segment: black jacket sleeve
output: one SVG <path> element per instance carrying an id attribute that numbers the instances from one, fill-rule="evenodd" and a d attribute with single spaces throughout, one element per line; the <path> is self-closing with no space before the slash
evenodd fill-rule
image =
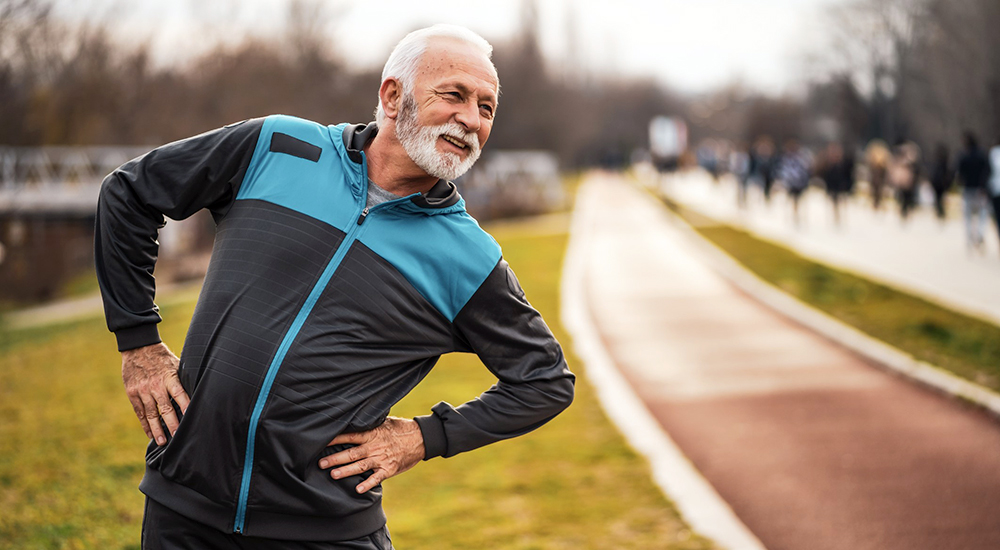
<path id="1" fill-rule="evenodd" d="M 155 287 L 153 272 L 158 253 L 157 231 L 165 224 L 164 216 L 177 220 L 187 218 L 199 210 L 209 208 L 218 221 L 233 203 L 253 153 L 264 119 L 252 119 L 162 146 L 121 166 L 105 178 L 99 195 L 95 239 L 95 264 L 103 299 L 108 328 L 116 334 L 120 351 L 160 342 L 156 325 L 161 320 L 154 302 Z"/>
<path id="2" fill-rule="evenodd" d="M 569 371 L 561 348 L 539 314 L 528 302 L 507 262 L 501 259 L 481 286 L 456 317 L 454 323 L 460 337 L 498 379 L 496 384 L 477 398 L 457 407 L 442 402 L 432 408 L 433 414 L 416 418 L 424 437 L 426 459 L 438 456 L 448 457 L 497 441 L 525 434 L 550 420 L 571 404 L 574 394 L 575 376 Z"/>

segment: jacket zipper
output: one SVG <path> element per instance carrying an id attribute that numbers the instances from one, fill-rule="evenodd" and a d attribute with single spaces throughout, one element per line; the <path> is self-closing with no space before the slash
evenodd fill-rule
<path id="1" fill-rule="evenodd" d="M 406 199 L 407 197 L 364 208 L 319 278 L 286 333 L 266 373 L 265 379 L 260 390 L 251 416 L 243 470 L 233 532 L 243 534 L 245 527 L 245 520 L 252 470 L 257 426 L 275 378 L 287 352 L 309 314 L 355 240 L 360 229 L 371 211 Z M 367 196 L 367 182 L 365 182 L 364 195 Z M 365 164 L 363 174 L 368 172 Z"/>

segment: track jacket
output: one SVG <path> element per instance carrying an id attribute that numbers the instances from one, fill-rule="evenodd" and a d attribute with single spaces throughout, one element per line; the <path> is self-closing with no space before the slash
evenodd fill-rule
<path id="1" fill-rule="evenodd" d="M 192 401 L 174 437 L 164 446 L 148 445 L 142 492 L 179 513 L 226 531 L 271 538 L 309 540 L 349 540 L 371 533 L 385 524 L 380 487 L 359 496 L 354 490 L 362 476 L 335 480 L 316 463 L 336 450 L 326 446 L 337 434 L 379 427 L 392 406 L 426 376 L 442 353 L 475 352 L 499 381 L 479 397 L 457 407 L 441 402 L 426 416 L 418 417 L 428 457 L 449 456 L 528 432 L 554 417 L 572 401 L 574 380 L 560 348 L 538 313 L 528 304 L 497 243 L 468 215 L 453 183 L 440 180 L 432 190 L 366 208 L 367 168 L 363 147 L 377 130 L 374 124 L 325 126 L 282 115 L 242 122 L 158 148 L 120 167 L 105 179 L 99 200 L 95 258 L 109 326 L 123 350 L 159 342 L 152 273 L 157 253 L 156 233 L 166 217 L 181 219 L 208 207 L 218 223 L 212 258 L 181 354 L 180 378 Z"/>

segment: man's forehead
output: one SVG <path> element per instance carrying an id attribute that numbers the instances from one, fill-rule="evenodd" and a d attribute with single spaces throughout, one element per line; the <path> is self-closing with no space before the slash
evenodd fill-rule
<path id="1" fill-rule="evenodd" d="M 427 47 L 421 58 L 419 72 L 436 72 L 439 76 L 446 77 L 453 73 L 457 75 L 466 74 L 488 81 L 493 89 L 494 99 L 499 86 L 499 81 L 495 67 L 486 55 L 473 45 L 459 39 L 450 37 L 434 37 L 428 41 Z"/>

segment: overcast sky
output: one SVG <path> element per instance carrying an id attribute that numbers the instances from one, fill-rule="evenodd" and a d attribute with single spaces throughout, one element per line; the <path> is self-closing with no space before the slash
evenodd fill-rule
<path id="1" fill-rule="evenodd" d="M 798 82 L 804 51 L 819 46 L 824 38 L 823 9 L 842 0 L 537 0 L 543 48 L 550 60 L 564 64 L 574 59 L 584 69 L 633 76 L 651 76 L 679 91 L 700 93 L 738 80 L 766 92 L 779 93 Z M 116 24 L 116 34 L 126 40 L 150 40 L 159 59 L 168 60 L 203 51 L 221 39 L 237 40 L 249 32 L 263 35 L 278 32 L 289 0 L 176 0 L 168 3 L 151 0 L 60 0 L 60 12 L 71 17 L 100 17 Z M 339 53 L 359 65 L 381 66 L 395 42 L 411 29 L 439 22 L 456 23 L 473 29 L 492 41 L 501 41 L 517 30 L 522 10 L 520 1 L 440 0 L 419 3 L 412 0 L 358 0 L 352 3 L 330 0 L 323 2 L 330 17 L 327 29 Z M 571 43 L 577 43 L 574 54 L 568 52 Z M 575 27 L 575 41 L 568 36 Z"/>

